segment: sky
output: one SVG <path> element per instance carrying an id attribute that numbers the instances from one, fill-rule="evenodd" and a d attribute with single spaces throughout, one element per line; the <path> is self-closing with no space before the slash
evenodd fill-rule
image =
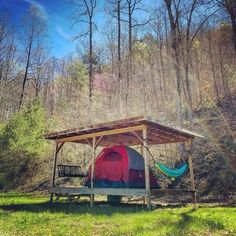
<path id="1" fill-rule="evenodd" d="M 7 10 L 10 14 L 13 22 L 15 24 L 19 27 L 19 24 L 22 17 L 27 11 L 31 5 L 35 5 L 40 10 L 42 17 L 47 19 L 48 25 L 48 37 L 50 52 L 51 55 L 58 58 L 62 57 L 74 51 L 78 42 L 71 40 L 76 35 L 77 29 L 72 28 L 71 17 L 72 12 L 71 5 L 65 0 L 0 0 L 0 14 Z"/>
<path id="2" fill-rule="evenodd" d="M 36 6 L 40 10 L 41 16 L 47 20 L 48 24 L 48 39 L 50 51 L 51 56 L 58 58 L 68 55 L 75 52 L 78 45 L 79 41 L 72 40 L 74 36 L 84 30 L 78 27 L 72 27 L 72 22 L 71 17 L 75 10 L 73 5 L 67 0 L 0 0 L 0 15 L 6 11 L 10 12 L 11 19 L 14 24 L 19 30 L 20 22 L 22 17 L 32 5 Z M 94 21 L 96 22 L 97 26 L 100 31 L 97 31 L 94 35 L 94 40 L 99 42 L 100 45 L 104 44 L 104 36 L 101 32 L 107 28 L 105 14 L 103 7 L 104 7 L 104 0 L 97 0 L 98 6 Z M 146 0 L 142 1 L 150 7 L 156 1 Z M 82 43 L 82 39 L 80 39 L 80 43 Z M 140 15 L 137 17 L 140 18 Z"/>

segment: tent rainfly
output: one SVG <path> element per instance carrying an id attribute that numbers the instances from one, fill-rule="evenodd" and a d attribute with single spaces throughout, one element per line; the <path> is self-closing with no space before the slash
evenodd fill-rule
<path id="1" fill-rule="evenodd" d="M 104 148 L 102 151 L 97 157 L 95 163 L 94 187 L 113 188 L 145 188 L 145 184 L 144 161 L 143 157 L 135 150 L 127 146 L 121 145 L 111 146 L 113 147 Z M 150 181 L 150 188 L 155 189 L 160 188 L 159 184 L 151 171 L 149 171 Z M 86 179 L 85 186 L 91 187 L 91 166 L 90 166 L 88 178 Z"/>

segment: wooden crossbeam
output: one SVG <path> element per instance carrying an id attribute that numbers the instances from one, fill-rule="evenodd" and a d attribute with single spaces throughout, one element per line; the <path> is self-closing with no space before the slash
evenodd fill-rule
<path id="1" fill-rule="evenodd" d="M 85 139 L 87 143 L 90 147 L 92 147 L 92 145 L 91 141 L 87 138 Z"/>
<path id="2" fill-rule="evenodd" d="M 138 133 L 134 131 L 132 132 L 136 138 L 140 141 L 140 145 L 141 143 L 142 145 L 144 140 L 137 134 Z"/>
<path id="3" fill-rule="evenodd" d="M 145 125 L 138 125 L 130 127 L 122 128 L 111 130 L 102 131 L 88 134 L 76 135 L 71 137 L 67 137 L 59 139 L 56 140 L 57 143 L 68 142 L 73 142 L 81 140 L 83 140 L 95 137 L 105 136 L 119 134 L 135 131 L 140 131 L 144 129 L 145 127 Z"/>

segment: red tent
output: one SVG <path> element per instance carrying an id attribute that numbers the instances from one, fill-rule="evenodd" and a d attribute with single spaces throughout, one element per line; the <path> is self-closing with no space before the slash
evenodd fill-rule
<path id="1" fill-rule="evenodd" d="M 97 157 L 95 163 L 95 170 L 94 187 L 107 188 L 145 188 L 145 179 L 144 162 L 144 158 L 135 150 L 129 147 L 122 145 L 118 145 L 108 148 L 104 148 L 101 153 Z M 159 188 L 159 184 L 151 171 L 150 172 L 150 188 Z M 89 169 L 89 174 L 86 180 L 85 185 L 90 187 L 91 179 L 91 165 Z"/>

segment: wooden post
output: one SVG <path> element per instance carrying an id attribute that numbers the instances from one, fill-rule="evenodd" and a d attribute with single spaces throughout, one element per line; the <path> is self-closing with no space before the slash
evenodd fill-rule
<path id="1" fill-rule="evenodd" d="M 150 199 L 150 185 L 149 168 L 149 159 L 147 150 L 148 146 L 147 139 L 147 128 L 144 128 L 143 131 L 143 144 L 144 150 L 143 148 L 143 153 L 145 168 L 145 186 L 147 195 L 146 198 L 147 207 L 150 211 L 151 204 Z"/>
<path id="2" fill-rule="evenodd" d="M 143 142 L 140 147 L 140 152 L 143 157 L 143 151 L 144 149 Z"/>
<path id="3" fill-rule="evenodd" d="M 58 154 L 64 144 L 65 143 L 61 143 L 59 146 L 59 143 L 56 143 L 54 157 L 53 167 L 53 171 L 51 183 L 51 187 L 54 187 L 55 186 L 55 182 L 56 168 Z M 53 200 L 53 193 L 51 193 L 50 196 L 50 202 L 54 201 Z"/>
<path id="4" fill-rule="evenodd" d="M 92 163 L 91 178 L 91 189 L 95 188 L 94 187 L 94 175 L 95 165 L 96 149 L 96 137 L 93 137 L 92 142 Z M 94 194 L 91 194 L 90 199 L 90 207 L 93 207 L 94 205 Z"/>
<path id="5" fill-rule="evenodd" d="M 189 168 L 190 174 L 191 188 L 193 196 L 193 202 L 195 205 L 197 201 L 196 200 L 196 190 L 194 177 L 193 166 L 192 157 L 190 152 L 190 148 L 192 143 L 191 141 L 189 145 L 188 143 L 188 148 L 189 154 L 188 158 Z"/>
<path id="6" fill-rule="evenodd" d="M 140 152 L 143 157 L 143 155 L 144 147 L 142 142 L 141 144 L 140 147 Z M 145 204 L 146 203 L 145 198 L 144 196 L 143 198 L 143 204 Z"/>

